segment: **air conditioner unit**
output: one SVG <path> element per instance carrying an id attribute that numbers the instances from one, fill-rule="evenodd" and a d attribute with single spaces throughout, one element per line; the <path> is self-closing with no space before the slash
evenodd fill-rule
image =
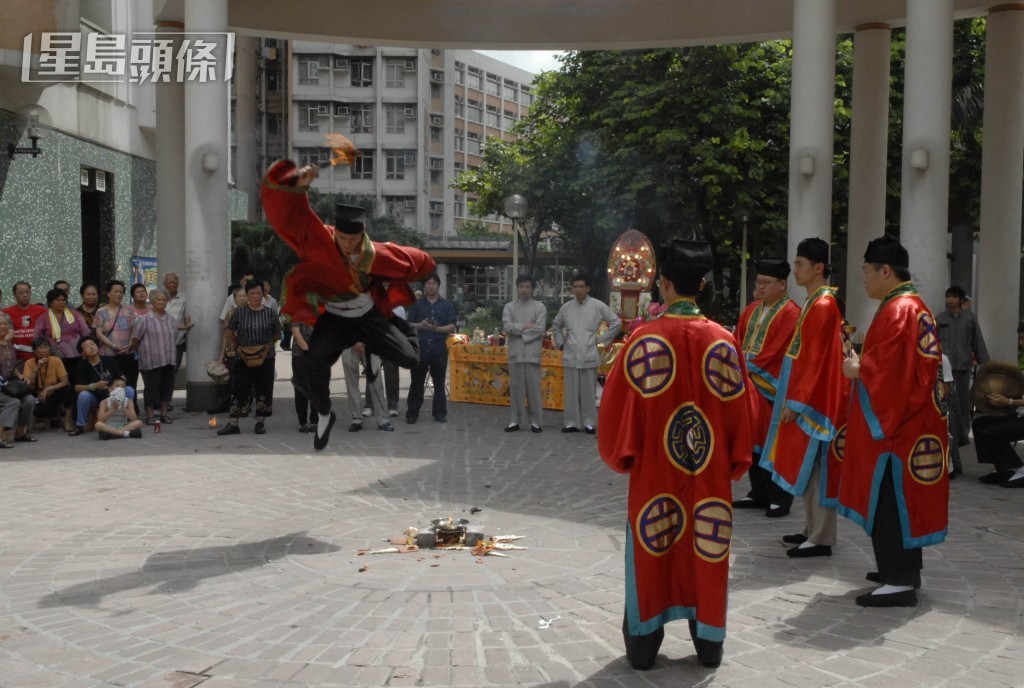
<path id="1" fill-rule="evenodd" d="M 404 156 L 404 164 L 415 164 L 416 160 L 416 156 L 415 152 L 406 152 Z"/>
<path id="2" fill-rule="evenodd" d="M 85 168 L 80 168 L 80 186 L 85 187 L 90 187 L 90 176 L 89 169 Z"/>
<path id="3" fill-rule="evenodd" d="M 443 214 L 443 203 L 439 202 L 431 202 L 430 207 L 430 212 L 437 214 Z"/>
<path id="4" fill-rule="evenodd" d="M 444 83 L 444 72 L 437 70 L 432 70 L 430 76 L 430 81 L 438 83 Z"/>
<path id="5" fill-rule="evenodd" d="M 95 187 L 97 191 L 102 192 L 106 192 L 106 176 L 104 171 L 99 170 L 95 170 Z"/>
<path id="6" fill-rule="evenodd" d="M 439 126 L 443 125 L 443 116 L 437 115 L 432 115 L 430 119 L 430 124 Z"/>
<path id="7" fill-rule="evenodd" d="M 430 161 L 430 169 L 443 169 L 444 165 L 444 160 L 441 158 L 432 158 Z"/>
<path id="8" fill-rule="evenodd" d="M 345 105 L 336 105 L 335 112 L 335 116 L 341 116 L 345 117 L 349 116 L 350 111 L 349 106 Z"/>
<path id="9" fill-rule="evenodd" d="M 417 71 L 416 70 L 417 61 L 414 59 L 410 59 L 405 61 L 404 66 L 404 71 L 411 72 Z"/>
<path id="10" fill-rule="evenodd" d="M 329 109 L 328 105 L 324 104 L 317 104 L 317 113 L 320 115 L 329 115 Z"/>
<path id="11" fill-rule="evenodd" d="M 335 57 L 333 61 L 333 65 L 334 69 L 340 69 L 345 70 L 349 69 L 349 61 L 347 58 L 339 57 Z"/>
<path id="12" fill-rule="evenodd" d="M 407 106 L 404 110 L 405 118 L 415 118 L 416 114 L 416 110 L 415 106 Z"/>
<path id="13" fill-rule="evenodd" d="M 416 209 L 416 201 L 412 199 L 405 200 L 405 209 L 412 211 Z"/>
<path id="14" fill-rule="evenodd" d="M 318 163 L 327 163 L 330 159 L 330 150 L 322 148 L 318 150 Z"/>

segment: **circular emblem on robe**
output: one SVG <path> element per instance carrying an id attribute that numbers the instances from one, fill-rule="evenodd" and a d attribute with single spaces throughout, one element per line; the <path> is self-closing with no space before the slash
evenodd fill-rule
<path id="1" fill-rule="evenodd" d="M 924 435 L 919 438 L 915 444 L 909 462 L 909 467 L 911 475 L 917 482 L 928 485 L 938 482 L 945 472 L 945 453 L 942 445 L 938 437 L 931 435 Z"/>
<path id="2" fill-rule="evenodd" d="M 646 335 L 631 343 L 624 357 L 624 363 L 626 376 L 631 385 L 644 397 L 652 397 L 661 393 L 670 386 L 674 378 L 675 370 L 674 362 L 675 358 L 674 351 L 669 342 L 661 337 Z"/>
<path id="3" fill-rule="evenodd" d="M 739 356 L 734 346 L 725 340 L 719 340 L 712 344 L 705 353 L 703 361 L 703 372 L 706 385 L 715 395 L 724 400 L 729 400 L 738 396 L 744 391 L 743 376 Z"/>
<path id="4" fill-rule="evenodd" d="M 711 498 L 700 501 L 695 507 L 693 515 L 694 547 L 696 554 L 707 562 L 715 563 L 724 560 L 728 555 L 731 541 L 732 523 L 732 510 L 728 502 L 715 498 Z"/>
<path id="5" fill-rule="evenodd" d="M 664 493 L 653 497 L 641 511 L 636 520 L 636 531 L 640 543 L 647 552 L 654 556 L 661 556 L 667 552 L 683 534 L 686 526 L 686 513 L 681 503 L 672 494 Z"/>
<path id="6" fill-rule="evenodd" d="M 941 366 L 940 369 L 940 374 L 937 378 L 932 397 L 933 404 L 940 415 L 945 420 L 948 416 L 948 398 L 946 394 L 943 380 L 941 378 Z"/>
<path id="7" fill-rule="evenodd" d="M 830 450 L 833 457 L 839 462 L 843 462 L 845 457 L 845 447 L 847 432 L 847 425 L 844 424 L 838 431 L 836 435 L 833 439 L 830 445 Z"/>
<path id="8" fill-rule="evenodd" d="M 941 359 L 939 339 L 937 333 L 935 322 L 930 313 L 923 311 L 918 314 L 918 353 L 925 357 L 937 359 Z"/>
<path id="9" fill-rule="evenodd" d="M 714 433 L 703 412 L 693 402 L 687 402 L 678 407 L 671 417 L 666 427 L 664 439 L 666 453 L 675 467 L 690 475 L 697 475 L 707 466 L 714 450 Z"/>

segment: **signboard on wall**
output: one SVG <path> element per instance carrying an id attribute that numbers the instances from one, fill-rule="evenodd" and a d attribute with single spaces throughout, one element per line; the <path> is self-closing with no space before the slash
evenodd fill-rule
<path id="1" fill-rule="evenodd" d="M 158 270 L 157 259 L 154 257 L 134 256 L 131 257 L 131 284 L 141 283 L 145 285 L 150 291 L 158 286 Z"/>

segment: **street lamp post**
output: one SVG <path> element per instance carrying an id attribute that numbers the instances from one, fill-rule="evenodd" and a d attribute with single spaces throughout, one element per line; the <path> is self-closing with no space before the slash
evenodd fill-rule
<path id="1" fill-rule="evenodd" d="M 741 314 L 746 307 L 747 303 L 747 261 L 748 239 L 748 229 L 751 213 L 749 209 L 745 208 L 741 208 L 736 211 L 735 217 L 742 223 L 741 253 L 740 274 L 740 288 L 739 309 Z"/>
<path id="2" fill-rule="evenodd" d="M 526 214 L 528 206 L 526 199 L 520 195 L 516 194 L 505 198 L 504 203 L 504 214 L 512 220 L 513 230 L 513 281 L 518 277 L 518 231 L 516 225 L 516 220 L 523 218 Z"/>

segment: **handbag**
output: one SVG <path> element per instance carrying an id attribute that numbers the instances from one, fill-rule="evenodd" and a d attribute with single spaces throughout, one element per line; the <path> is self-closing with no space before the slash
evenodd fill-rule
<path id="1" fill-rule="evenodd" d="M 228 368 L 222 360 L 216 359 L 215 360 L 211 360 L 206 363 L 206 369 L 208 376 L 218 383 L 224 384 L 230 380 L 230 372 Z"/>
<path id="2" fill-rule="evenodd" d="M 247 367 L 254 368 L 262 366 L 268 356 L 270 343 L 262 345 L 244 346 L 238 346 L 237 350 L 238 355 Z"/>
<path id="3" fill-rule="evenodd" d="M 17 379 L 12 379 L 5 382 L 0 387 L 0 392 L 8 396 L 19 399 L 34 393 L 34 388 L 27 382 Z"/>

